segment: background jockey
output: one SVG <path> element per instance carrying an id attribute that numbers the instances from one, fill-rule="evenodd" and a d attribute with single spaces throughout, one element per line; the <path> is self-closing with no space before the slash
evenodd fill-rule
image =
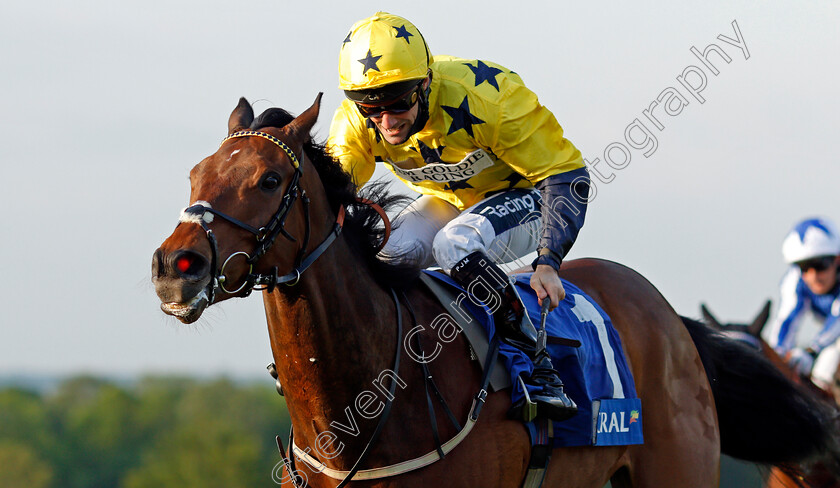
<path id="1" fill-rule="evenodd" d="M 811 376 L 813 381 L 825 389 L 831 384 L 840 359 L 840 291 L 838 272 L 840 265 L 840 236 L 831 221 L 815 218 L 802 221 L 785 237 L 782 250 L 786 262 L 792 265 L 782 280 L 780 293 L 781 299 L 777 316 L 770 330 L 769 343 L 781 354 L 790 353 L 789 362 L 803 376 Z M 802 324 L 802 318 L 809 309 L 823 323 L 822 328 L 804 349 L 797 346 L 797 335 Z"/>
<path id="2" fill-rule="evenodd" d="M 583 224 L 590 181 L 579 151 L 564 137 L 562 127 L 515 72 L 488 61 L 432 55 L 419 30 L 405 18 L 381 12 L 355 23 L 341 45 L 339 60 L 339 85 L 347 97 L 334 115 L 327 145 L 360 187 L 370 179 L 377 163 L 382 163 L 420 196 L 395 219 L 399 223 L 382 254 L 414 261 L 423 268 L 437 264 L 465 288 L 476 280 L 492 286 L 500 304 L 493 313 L 502 340 L 529 353 L 536 366 L 528 382 L 538 392 L 532 396 L 542 414 L 560 421 L 577 412 L 544 350 L 537 351 L 535 329 L 526 316 L 516 291 L 497 264 L 513 260 L 537 249 L 531 285 L 541 299 L 549 298 L 553 308 L 566 296 L 557 272 Z"/>

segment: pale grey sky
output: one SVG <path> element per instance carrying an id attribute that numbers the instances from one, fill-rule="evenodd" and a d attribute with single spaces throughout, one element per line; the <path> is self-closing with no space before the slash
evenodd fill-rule
<path id="1" fill-rule="evenodd" d="M 151 254 L 171 231 L 188 198 L 188 170 L 216 148 L 225 133 L 227 117 L 241 95 L 250 99 L 258 112 L 275 105 L 299 114 L 320 90 L 326 94 L 316 137 L 325 139 L 330 119 L 342 96 L 337 87 L 337 51 L 352 23 L 382 8 L 410 19 L 423 32 L 433 52 L 495 61 L 517 71 L 563 124 L 567 135 L 609 183 L 595 180 L 597 194 L 571 257 L 598 256 L 626 264 L 649 278 L 680 313 L 695 316 L 703 299 L 725 320 L 748 320 L 767 298 L 776 298 L 776 285 L 784 270 L 779 247 L 788 228 L 801 217 L 820 214 L 839 221 L 837 131 L 840 127 L 839 4 L 830 1 L 604 2 L 426 2 L 220 2 L 48 0 L 39 2 L 4 2 L 0 7 L 1 104 L 2 108 L 0 202 L 4 222 L 0 247 L 0 373 L 197 373 L 260 374 L 271 359 L 260 295 L 212 307 L 198 324 L 187 327 L 163 315 L 149 281 Z M 715 43 L 732 61 L 710 54 L 717 76 L 690 51 Z M 631 147 L 646 137 L 636 119 L 656 138 L 656 147 Z M 663 96 L 671 98 L 673 116 L 651 105 Z M 678 80 L 682 75 L 686 83 L 705 86 L 696 98 Z M 733 23 L 737 24 L 745 47 L 725 42 L 738 39 Z M 621 170 L 609 167 L 622 165 L 622 146 L 631 157 Z"/>

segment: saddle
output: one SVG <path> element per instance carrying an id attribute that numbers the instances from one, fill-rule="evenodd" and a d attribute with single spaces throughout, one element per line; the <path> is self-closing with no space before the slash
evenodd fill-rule
<path id="1" fill-rule="evenodd" d="M 464 314 L 467 313 L 460 304 L 466 296 L 442 281 L 447 276 L 441 272 L 421 272 L 420 280 L 438 300 L 455 322 L 466 339 L 472 358 L 478 361 L 483 372 L 487 367 L 486 361 L 488 355 L 489 343 L 486 331 L 477 320 L 467 320 Z M 497 354 L 494 359 L 495 363 L 491 371 L 489 379 L 490 391 L 498 391 L 512 387 L 510 376 L 506 373 L 505 365 L 501 364 L 501 359 Z M 435 277 L 430 273 L 437 273 L 440 277 Z"/>
<path id="2" fill-rule="evenodd" d="M 643 440 L 641 424 L 641 401 L 637 398 L 634 381 L 623 352 L 621 341 L 608 316 L 594 301 L 575 285 L 564 280 L 566 299 L 547 316 L 548 348 L 552 361 L 565 384 L 567 392 L 578 405 L 579 413 L 567 421 L 553 423 L 553 447 L 642 444 Z M 466 291 L 445 274 L 438 271 L 423 271 L 420 279 L 446 310 L 449 317 L 461 330 L 482 369 L 488 367 L 484 363 L 490 337 L 494 334 L 492 315 L 481 303 L 469 297 Z M 492 392 L 510 387 L 513 403 L 525 396 L 524 385 L 517 380 L 521 374 L 529 374 L 533 366 L 529 357 L 524 353 L 506 344 L 500 344 L 495 366 L 490 376 Z M 536 295 L 530 287 L 528 273 L 515 275 L 516 285 L 533 323 L 540 324 L 540 309 Z M 544 436 L 544 432 L 532 432 L 532 438 Z"/>

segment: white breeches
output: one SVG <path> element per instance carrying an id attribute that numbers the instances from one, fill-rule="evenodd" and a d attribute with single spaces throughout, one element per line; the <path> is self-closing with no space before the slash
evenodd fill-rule
<path id="1" fill-rule="evenodd" d="M 811 374 L 811 378 L 814 383 L 826 390 L 833 384 L 835 372 L 840 364 L 840 339 L 838 341 L 822 350 L 815 361 Z"/>
<path id="2" fill-rule="evenodd" d="M 387 256 L 413 261 L 424 268 L 436 265 L 448 272 L 460 260 L 475 251 L 482 251 L 497 263 L 510 262 L 536 250 L 540 238 L 541 226 L 539 206 L 539 192 L 534 189 L 513 189 L 488 197 L 462 212 L 449 203 L 436 197 L 425 195 L 420 197 L 402 211 L 395 219 L 397 226 L 382 252 Z"/>

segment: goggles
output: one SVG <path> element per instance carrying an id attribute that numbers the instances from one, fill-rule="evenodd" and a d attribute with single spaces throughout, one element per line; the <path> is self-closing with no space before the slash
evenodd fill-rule
<path id="1" fill-rule="evenodd" d="M 803 274 L 810 269 L 813 269 L 818 272 L 825 271 L 834 265 L 836 260 L 835 256 L 823 256 L 821 257 L 815 258 L 796 263 Z"/>
<path id="2" fill-rule="evenodd" d="M 384 112 L 395 114 L 404 113 L 408 111 L 416 104 L 419 99 L 419 85 L 418 85 L 405 94 L 394 100 L 385 104 L 368 104 L 356 102 L 355 105 L 364 118 L 380 118 Z"/>

